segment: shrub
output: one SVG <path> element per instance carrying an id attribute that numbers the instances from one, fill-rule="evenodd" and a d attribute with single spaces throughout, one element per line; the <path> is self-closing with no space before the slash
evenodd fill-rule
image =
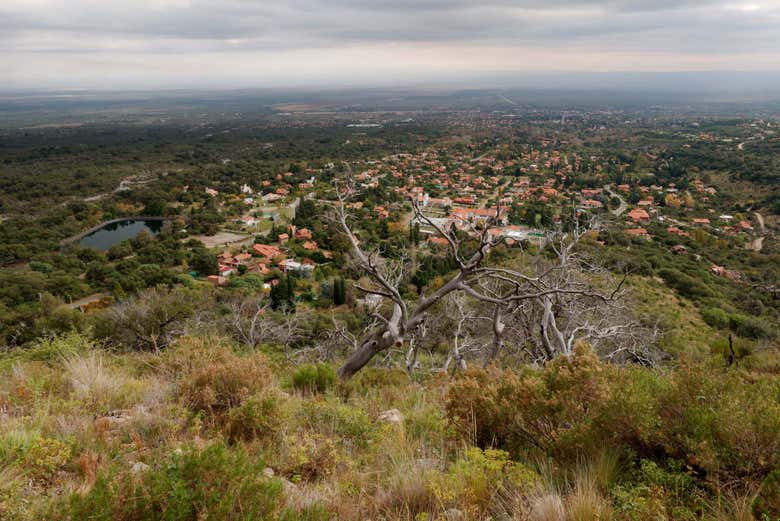
<path id="1" fill-rule="evenodd" d="M 288 451 L 282 461 L 283 471 L 294 481 L 313 481 L 333 473 L 339 460 L 334 440 L 319 434 L 305 434 L 297 438 L 288 438 L 284 441 Z"/>
<path id="2" fill-rule="evenodd" d="M 231 450 L 221 444 L 213 444 L 201 450 L 188 449 L 179 454 L 173 453 L 159 465 L 147 471 L 139 478 L 128 475 L 127 471 L 101 475 L 91 491 L 84 496 L 73 494 L 69 500 L 70 519 L 121 520 L 153 520 L 162 519 L 173 521 L 240 519 L 268 519 L 278 510 L 282 487 L 279 481 L 262 477 L 263 464 L 252 460 L 242 450 Z"/>
<path id="3" fill-rule="evenodd" d="M 305 393 L 323 393 L 334 385 L 336 381 L 336 376 L 335 372 L 329 365 L 322 363 L 310 364 L 299 366 L 292 375 L 292 383 L 294 388 Z"/>
<path id="4" fill-rule="evenodd" d="M 564 465 L 572 464 L 577 458 L 594 454 L 606 445 L 622 449 L 623 456 L 637 460 L 646 459 L 664 469 L 670 460 L 684 461 L 695 473 L 697 479 L 736 483 L 743 486 L 737 493 L 745 493 L 750 483 L 762 480 L 780 461 L 780 389 L 774 376 L 736 371 L 724 372 L 720 363 L 714 369 L 703 364 L 687 364 L 665 374 L 641 368 L 618 368 L 600 363 L 583 351 L 570 358 L 554 360 L 541 371 L 469 371 L 451 385 L 446 398 L 447 416 L 459 434 L 483 448 L 500 447 L 516 454 L 532 451 L 551 456 Z M 658 487 L 676 487 L 661 482 Z"/>
<path id="5" fill-rule="evenodd" d="M 224 431 L 230 441 L 250 441 L 260 438 L 270 438 L 277 434 L 282 421 L 283 411 L 280 393 L 274 389 L 267 389 L 244 400 L 238 407 L 230 409 L 225 420 Z"/>
<path id="6" fill-rule="evenodd" d="M 698 279 L 674 269 L 665 268 L 658 271 L 659 276 L 671 287 L 678 291 L 681 295 L 689 298 L 706 297 L 713 295 L 711 289 L 704 283 Z"/>
<path id="7" fill-rule="evenodd" d="M 45 361 L 47 362 L 70 357 L 91 350 L 94 346 L 85 336 L 75 332 L 72 332 L 61 335 L 37 340 L 30 348 L 24 352 L 25 358 L 32 360 Z"/>
<path id="8" fill-rule="evenodd" d="M 388 401 L 398 399 L 410 381 L 408 373 L 400 369 L 392 369 L 372 367 L 366 367 L 348 381 L 338 383 L 338 392 L 345 400 L 354 395 L 365 396 L 371 393 L 382 393 L 384 398 Z"/>
<path id="9" fill-rule="evenodd" d="M 754 317 L 738 314 L 730 314 L 729 319 L 730 325 L 738 335 L 747 338 L 761 339 L 762 338 L 774 338 L 777 334 L 773 327 L 758 317 Z"/>
<path id="10" fill-rule="evenodd" d="M 458 507 L 466 509 L 472 518 L 477 518 L 488 509 L 497 494 L 519 487 L 526 488 L 537 483 L 538 475 L 519 464 L 510 460 L 508 452 L 492 449 L 484 450 L 474 447 L 467 449 L 463 457 L 454 462 L 446 473 L 440 474 L 432 479 L 431 487 L 440 505 L 447 507 Z"/>
<path id="11" fill-rule="evenodd" d="M 48 438 L 37 438 L 31 444 L 26 454 L 24 459 L 26 467 L 31 471 L 35 477 L 46 479 L 51 478 L 55 472 L 65 466 L 71 460 L 71 450 L 69 446 L 63 442 L 59 440 Z"/>
<path id="12" fill-rule="evenodd" d="M 491 370 L 469 370 L 449 388 L 445 405 L 448 417 L 458 432 L 480 447 L 487 448 L 495 446 L 506 448 L 514 452 L 535 448 L 553 452 L 559 450 L 576 451 L 582 449 L 577 444 L 575 433 L 585 426 L 582 422 L 593 404 L 606 396 L 607 376 L 603 366 L 588 348 L 579 346 L 571 358 L 561 357 L 547 364 L 543 371 L 526 370 L 522 372 Z"/>
<path id="13" fill-rule="evenodd" d="M 188 358 L 189 367 L 184 366 L 178 386 L 178 394 L 188 408 L 197 413 L 204 413 L 218 418 L 223 416 L 230 408 L 239 406 L 248 397 L 260 392 L 273 384 L 273 378 L 266 359 L 262 354 L 254 353 L 244 356 L 238 356 L 228 346 L 221 344 L 209 349 L 196 344 L 174 354 L 174 359 L 179 360 L 183 356 Z"/>
<path id="14" fill-rule="evenodd" d="M 362 408 L 340 403 L 335 400 L 305 401 L 304 403 L 301 416 L 311 431 L 323 433 L 332 436 L 337 436 L 349 440 L 353 445 L 364 446 L 368 443 L 374 427 L 367 413 Z"/>
<path id="15" fill-rule="evenodd" d="M 720 329 L 728 328 L 730 323 L 728 314 L 720 308 L 707 308 L 702 311 L 702 317 L 707 324 L 713 327 Z"/>

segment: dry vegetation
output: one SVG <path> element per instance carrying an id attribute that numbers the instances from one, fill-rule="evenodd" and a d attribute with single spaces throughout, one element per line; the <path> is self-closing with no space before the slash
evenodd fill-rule
<path id="1" fill-rule="evenodd" d="M 687 519 L 727 520 L 774 519 L 778 511 L 778 446 L 780 435 L 780 389 L 775 376 L 752 368 L 725 370 L 697 361 L 668 372 L 603 364 L 583 345 L 569 358 L 559 358 L 541 368 L 471 370 L 453 379 L 437 373 L 412 381 L 400 370 L 369 368 L 347 383 L 338 383 L 329 365 L 290 367 L 272 352 L 250 351 L 219 337 L 183 337 L 163 352 L 113 356 L 75 334 L 47 341 L 3 359 L 0 395 L 0 519 L 90 519 L 123 520 L 158 519 L 532 520 L 543 521 Z"/>

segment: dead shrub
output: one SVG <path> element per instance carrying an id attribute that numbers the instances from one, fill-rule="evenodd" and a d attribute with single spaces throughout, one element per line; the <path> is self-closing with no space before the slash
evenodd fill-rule
<path id="1" fill-rule="evenodd" d="M 176 360 L 186 359 L 180 366 L 181 371 L 177 388 L 178 396 L 189 409 L 196 413 L 203 413 L 215 419 L 222 419 L 229 410 L 242 404 L 245 399 L 260 392 L 273 385 L 274 380 L 266 358 L 261 353 L 253 353 L 240 357 L 226 344 L 218 341 L 210 347 L 209 339 L 199 342 L 187 342 L 178 346 L 172 356 Z"/>

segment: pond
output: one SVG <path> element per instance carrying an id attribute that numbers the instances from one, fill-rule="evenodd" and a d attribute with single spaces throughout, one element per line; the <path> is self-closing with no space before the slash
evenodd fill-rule
<path id="1" fill-rule="evenodd" d="M 132 239 L 142 232 L 145 232 L 151 235 L 155 235 L 160 232 L 164 223 L 164 220 L 142 219 L 126 219 L 124 220 L 114 221 L 107 223 L 101 227 L 89 233 L 80 239 L 79 245 L 84 248 L 92 248 L 104 251 L 121 242 L 128 239 Z"/>

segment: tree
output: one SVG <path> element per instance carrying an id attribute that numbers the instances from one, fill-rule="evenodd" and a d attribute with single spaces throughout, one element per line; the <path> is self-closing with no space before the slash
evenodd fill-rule
<path id="1" fill-rule="evenodd" d="M 282 310 L 286 312 L 293 312 L 295 309 L 295 295 L 294 291 L 295 283 L 288 273 L 284 279 L 280 279 L 277 284 L 273 285 L 270 292 L 271 306 L 274 310 Z"/>
<path id="2" fill-rule="evenodd" d="M 168 346 L 175 338 L 184 333 L 184 322 L 195 313 L 197 305 L 196 298 L 197 294 L 184 288 L 170 290 L 163 288 L 153 288 L 144 290 L 114 305 L 99 316 L 95 325 L 95 336 L 106 340 L 118 347 L 146 351 L 158 351 Z"/>
<path id="3" fill-rule="evenodd" d="M 407 299 L 401 291 L 413 264 L 407 258 L 387 259 L 377 251 L 364 251 L 352 230 L 346 200 L 354 194 L 353 188 L 348 185 L 338 189 L 339 202 L 335 205 L 336 217 L 352 246 L 354 264 L 371 280 L 369 285 L 354 284 L 356 289 L 366 294 L 379 296 L 390 303 L 390 310 L 375 314 L 379 324 L 365 335 L 337 372 L 341 379 L 348 379 L 359 371 L 378 354 L 393 347 L 398 348 L 424 324 L 434 305 L 451 294 L 462 293 L 479 302 L 490 317 L 493 339 L 489 357 L 494 358 L 502 348 L 505 326 L 504 315 L 516 311 L 523 302 L 542 299 L 558 294 L 580 294 L 607 300 L 615 295 L 601 293 L 587 284 L 570 284 L 567 279 L 549 277 L 549 272 L 530 274 L 502 267 L 487 267 L 483 265 L 491 250 L 501 242 L 501 238 L 489 235 L 490 224 L 479 229 L 472 227 L 465 238 L 452 228 L 444 229 L 427 217 L 414 200 L 413 205 L 416 220 L 432 228 L 438 235 L 446 240 L 455 265 L 454 273 L 433 291 L 420 293 L 416 299 Z M 413 360 L 416 356 L 414 352 L 407 357 Z"/>
<path id="4" fill-rule="evenodd" d="M 304 316 L 302 313 L 281 314 L 273 314 L 267 299 L 239 294 L 227 302 L 228 311 L 223 318 L 225 327 L 229 333 L 239 341 L 248 346 L 255 347 L 263 343 L 276 343 L 287 347 L 300 338 L 301 330 L 300 325 Z"/>
<path id="5" fill-rule="evenodd" d="M 213 275 L 218 273 L 219 267 L 217 256 L 206 248 L 197 248 L 191 252 L 189 264 L 191 269 L 202 275 Z"/>
<path id="6" fill-rule="evenodd" d="M 153 198 L 146 202 L 143 212 L 144 215 L 149 216 L 160 216 L 164 215 L 166 207 L 166 203 L 163 199 L 159 198 Z"/>
<path id="7" fill-rule="evenodd" d="M 346 301 L 346 286 L 345 281 L 343 277 L 336 277 L 333 282 L 333 303 L 336 305 L 343 305 Z"/>

